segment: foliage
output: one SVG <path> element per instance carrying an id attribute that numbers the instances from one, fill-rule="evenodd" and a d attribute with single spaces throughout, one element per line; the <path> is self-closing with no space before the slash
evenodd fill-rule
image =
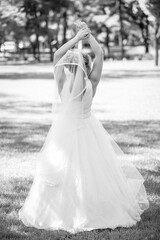
<path id="1" fill-rule="evenodd" d="M 24 33 L 25 19 L 25 15 L 19 11 L 19 3 L 15 1 L 5 0 L 1 0 L 0 11 L 0 43 L 2 43 L 6 40 L 9 40 L 11 37 L 17 42 L 23 37 Z"/>
<path id="2" fill-rule="evenodd" d="M 160 21 L 160 1 L 158 0 L 147 0 L 146 3 L 147 8 L 148 8 L 151 13 L 157 20 L 158 21 Z"/>
<path id="3" fill-rule="evenodd" d="M 121 57 L 123 58 L 127 45 L 144 45 L 147 53 L 149 50 L 149 46 L 152 40 L 150 32 L 154 26 L 149 21 L 150 13 L 147 9 L 146 4 L 144 4 L 145 8 L 141 7 L 142 3 L 147 0 L 140 1 L 136 0 L 107 0 L 109 1 L 101 0 L 75 0 L 77 1 L 69 0 L 18 0 L 1 0 L 0 15 L 0 44 L 9 39 L 14 40 L 17 44 L 26 40 L 30 42 L 31 50 L 38 61 L 40 61 L 40 55 L 41 47 L 50 49 L 50 59 L 53 60 L 53 53 L 59 46 L 67 41 L 72 35 L 72 24 L 78 17 L 87 22 L 93 33 L 98 39 L 107 49 L 109 56 L 112 45 L 120 47 L 121 51 Z M 154 16 L 158 16 L 158 7 L 154 13 L 153 5 L 154 0 L 150 1 L 150 11 L 153 12 Z M 157 5 L 159 1 L 157 0 Z"/>
<path id="4" fill-rule="evenodd" d="M 159 61 L 159 48 L 160 32 L 160 1 L 158 0 L 145 0 L 145 6 L 147 10 L 148 10 L 150 14 L 154 16 L 155 20 L 154 29 L 155 27 L 155 63 L 158 67 Z"/>

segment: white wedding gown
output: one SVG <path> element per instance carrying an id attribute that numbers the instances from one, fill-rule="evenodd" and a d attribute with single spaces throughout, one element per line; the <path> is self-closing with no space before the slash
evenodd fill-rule
<path id="1" fill-rule="evenodd" d="M 55 123 L 51 127 L 43 147 L 39 155 L 38 165 L 32 186 L 24 204 L 19 213 L 19 217 L 26 226 L 30 226 L 41 229 L 56 230 L 65 230 L 73 233 L 81 231 L 104 228 L 109 228 L 114 229 L 119 226 L 125 227 L 129 227 L 134 225 L 141 220 L 140 216 L 149 205 L 143 183 L 144 179 L 134 165 L 123 164 L 118 157 L 118 153 L 122 154 L 122 151 L 106 131 L 98 120 L 91 114 L 92 94 L 92 86 L 89 79 L 86 83 L 86 91 L 84 95 L 84 112 L 80 117 L 75 119 L 68 115 L 66 118 L 60 115 Z M 76 131 L 74 126 L 77 126 Z"/>

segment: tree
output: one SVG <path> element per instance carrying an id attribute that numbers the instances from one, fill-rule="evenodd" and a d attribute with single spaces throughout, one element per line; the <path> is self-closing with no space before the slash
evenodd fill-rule
<path id="1" fill-rule="evenodd" d="M 126 11 L 127 9 L 128 15 L 128 20 L 131 24 L 131 28 L 130 30 L 136 26 L 140 29 L 141 33 L 141 37 L 144 45 L 145 47 L 145 53 L 149 53 L 150 36 L 149 31 L 149 22 L 148 15 L 143 11 L 142 10 L 139 5 L 139 2 L 134 0 L 131 0 L 128 5 Z M 138 32 L 138 29 L 135 30 Z"/>
<path id="2" fill-rule="evenodd" d="M 59 26 L 61 25 L 63 30 L 63 34 L 62 41 L 63 45 L 66 41 L 66 36 L 68 25 L 68 12 L 73 2 L 69 0 L 31 0 L 33 1 L 27 0 L 20 0 L 22 1 L 22 5 L 21 10 L 22 11 L 26 14 L 26 29 L 29 36 L 36 35 L 35 40 L 33 37 L 33 41 L 31 41 L 35 58 L 39 61 L 40 61 L 40 57 L 39 40 L 40 36 L 43 35 L 48 38 L 47 39 L 48 44 L 50 51 L 50 59 L 52 62 L 53 58 L 53 48 L 52 43 L 56 41 L 56 48 L 59 48 L 58 37 L 60 27 Z M 56 29 L 55 27 L 56 24 Z"/>
<path id="3" fill-rule="evenodd" d="M 40 60 L 40 56 L 39 41 L 39 37 L 41 29 L 41 21 L 43 9 L 43 7 L 40 1 L 36 0 L 31 0 L 33 1 L 27 0 L 23 0 L 25 1 L 22 1 L 21 11 L 25 13 L 26 19 L 26 26 L 25 26 L 27 33 L 30 36 L 28 37 L 32 36 L 32 38 L 30 38 L 32 47 L 33 49 L 34 56 L 39 62 Z"/>
<path id="4" fill-rule="evenodd" d="M 104 44 L 107 48 L 108 56 L 110 53 L 110 34 L 115 31 L 119 30 L 119 23 L 117 20 L 118 15 L 117 14 L 117 7 L 115 1 L 115 0 L 104 1 L 100 0 L 93 0 L 95 1 L 89 0 L 84 0 L 83 3 L 79 4 L 81 6 L 78 14 L 76 14 L 85 21 L 89 26 L 94 34 L 99 36 L 97 36 L 100 42 Z"/>
<path id="5" fill-rule="evenodd" d="M 13 1 L 5 0 L 1 0 L 0 15 L 0 45 L 5 41 L 10 39 L 15 40 L 18 46 L 19 41 L 24 38 L 23 37 L 25 32 L 24 28 L 25 26 L 25 17 L 23 13 L 19 12 L 19 2 L 15 0 Z"/>
<path id="6" fill-rule="evenodd" d="M 105 28 L 107 33 L 106 38 L 106 42 L 108 46 L 107 47 L 109 52 L 109 40 L 110 28 L 108 28 L 112 26 L 107 26 L 107 22 L 109 18 L 113 18 L 114 15 L 117 15 L 119 19 L 116 25 L 118 24 L 119 30 L 119 43 L 121 51 L 121 57 L 123 60 L 124 54 L 124 35 L 125 30 L 124 27 L 124 23 L 123 19 L 124 11 L 125 0 L 111 0 L 107 1 L 103 0 L 98 0 L 98 4 L 100 7 L 103 13 L 103 14 L 107 16 L 107 18 L 105 22 L 105 24 L 103 24 L 103 29 Z M 113 26 L 115 26 L 115 24 L 113 21 Z"/>
<path id="7" fill-rule="evenodd" d="M 154 29 L 155 35 L 154 33 L 155 43 L 155 65 L 158 66 L 159 62 L 159 47 L 160 29 L 160 1 L 158 0 L 139 0 L 139 3 L 141 8 L 149 17 L 150 21 L 154 22 Z M 151 17 L 152 16 L 154 17 Z"/>
<path id="8" fill-rule="evenodd" d="M 147 0 L 146 4 L 147 8 L 150 12 L 155 18 L 155 48 L 156 52 L 155 61 L 156 66 L 158 66 L 159 62 L 159 46 L 160 30 L 160 1 L 158 0 Z"/>
<path id="9" fill-rule="evenodd" d="M 112 21 L 114 32 L 119 32 L 118 36 L 118 40 L 121 51 L 121 57 L 123 60 L 125 53 L 125 47 L 124 45 L 127 40 L 128 37 L 130 32 L 131 25 L 135 24 L 136 17 L 132 18 L 131 16 L 134 16 L 133 9 L 133 5 L 134 5 L 136 1 L 134 0 L 126 1 L 128 0 L 111 0 L 107 1 L 103 0 L 99 0 L 99 4 L 100 4 L 103 10 L 104 14 L 108 15 L 109 20 L 113 19 L 113 23 Z M 112 27 L 109 23 L 108 29 L 105 30 L 110 30 L 110 26 L 112 29 Z M 117 15 L 118 19 L 116 17 Z M 108 33 L 110 32 L 108 31 L 107 31 Z M 117 35 L 118 34 L 114 35 L 117 36 Z M 116 18 L 116 22 L 115 20 Z"/>

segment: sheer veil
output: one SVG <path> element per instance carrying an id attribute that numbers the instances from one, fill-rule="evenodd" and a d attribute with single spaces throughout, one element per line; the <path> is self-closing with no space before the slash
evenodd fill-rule
<path id="1" fill-rule="evenodd" d="M 58 62 L 55 66 L 54 69 L 54 74 L 55 82 L 57 87 L 56 94 L 57 97 L 56 110 L 58 114 L 62 114 L 66 116 L 67 115 L 73 118 L 74 117 L 81 117 L 81 114 L 83 114 L 84 108 L 83 99 L 85 92 L 86 88 L 87 72 L 83 58 L 83 56 L 81 50 L 77 49 L 72 49 L 74 50 L 69 50 Z M 55 107 L 53 106 L 52 114 L 54 115 L 55 113 L 54 111 Z"/>
<path id="2" fill-rule="evenodd" d="M 77 140 L 77 130 L 83 127 L 83 121 L 78 121 L 83 118 L 84 108 L 84 98 L 86 90 L 87 73 L 81 50 L 77 49 L 73 49 L 66 52 L 66 53 L 57 63 L 54 67 L 54 82 L 55 86 L 54 93 L 54 99 L 52 107 L 52 124 L 50 129 L 48 133 L 44 144 L 39 153 L 40 160 L 38 164 L 36 169 L 37 177 L 40 176 L 44 181 L 54 185 L 59 183 L 63 181 L 64 172 L 66 171 L 66 161 L 68 154 L 68 150 Z M 64 154 L 64 157 L 60 156 Z"/>

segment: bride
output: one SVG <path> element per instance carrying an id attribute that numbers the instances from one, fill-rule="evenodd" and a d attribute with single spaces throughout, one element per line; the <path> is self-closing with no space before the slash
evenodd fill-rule
<path id="1" fill-rule="evenodd" d="M 126 157 L 122 151 L 96 118 L 92 114 L 91 110 L 92 100 L 96 92 L 97 87 L 101 77 L 103 61 L 103 52 L 100 46 L 91 33 L 86 24 L 83 23 L 75 36 L 69 41 L 57 50 L 54 56 L 54 75 L 57 87 L 60 103 L 57 107 L 58 115 L 54 120 L 48 134 L 44 145 L 40 152 L 33 184 L 23 206 L 19 212 L 19 217 L 25 225 L 41 229 L 58 230 L 65 230 L 73 233 L 81 231 L 104 228 L 129 227 L 134 225 L 141 220 L 141 215 L 149 206 L 144 185 L 144 180 L 142 176 L 135 166 L 129 162 L 120 160 L 119 156 Z M 91 58 L 81 50 L 74 48 L 79 41 L 84 39 L 88 41 L 95 55 L 95 59 L 92 65 Z"/>

